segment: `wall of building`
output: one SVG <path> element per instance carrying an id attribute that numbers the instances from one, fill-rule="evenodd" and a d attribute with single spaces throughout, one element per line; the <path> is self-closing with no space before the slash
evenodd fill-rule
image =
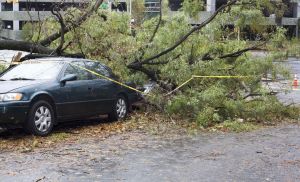
<path id="1" fill-rule="evenodd" d="M 0 37 L 11 39 L 20 40 L 22 39 L 21 35 L 21 31 L 23 26 L 26 22 L 33 22 L 37 21 L 42 20 L 52 15 L 49 8 L 55 3 L 61 2 L 61 0 L 21 0 L 17 3 L 7 3 L 6 0 L 0 0 L 0 20 L 2 20 L 2 31 L 0 31 Z M 87 0 L 65 0 L 63 5 L 60 5 L 62 9 L 72 6 L 79 6 L 89 1 Z"/>
<path id="2" fill-rule="evenodd" d="M 3 20 L 2 24 L 5 28 L 0 32 L 0 36 L 7 38 L 14 39 L 21 39 L 21 33 L 22 27 L 26 22 L 31 21 L 37 21 L 42 20 L 52 15 L 50 11 L 51 4 L 54 3 L 61 2 L 61 0 L 19 0 L 19 3 L 11 4 L 13 3 L 6 3 L 6 0 L 0 0 L 0 20 Z M 289 26 L 294 27 L 296 36 L 300 35 L 299 34 L 299 30 L 300 6 L 300 2 L 297 0 L 293 0 L 288 6 L 289 10 L 285 13 L 285 17 L 283 17 L 281 22 L 282 26 Z M 191 20 L 191 24 L 198 24 L 204 21 L 223 4 L 227 3 L 228 0 L 204 0 L 205 2 L 206 10 L 200 13 L 198 19 Z M 121 11 L 121 12 L 125 11 L 131 13 L 130 0 L 121 0 L 116 4 L 112 4 L 112 1 L 108 0 L 108 7 L 110 10 Z M 159 0 L 145 0 L 145 3 L 147 16 L 154 16 L 158 14 L 160 9 L 159 4 Z M 183 0 L 169 0 L 169 7 L 172 12 L 178 11 L 181 7 Z M 90 1 L 88 0 L 65 0 L 62 8 L 66 8 L 70 6 L 79 6 L 80 3 L 85 3 Z M 266 15 L 268 18 L 268 25 L 278 25 L 275 18 L 270 15 Z"/>
<path id="3" fill-rule="evenodd" d="M 294 30 L 288 32 L 294 32 L 293 34 L 298 37 L 299 37 L 299 33 L 300 11 L 300 1 L 298 0 L 291 0 L 287 5 L 287 9 L 285 13 L 284 12 L 284 17 L 282 18 L 280 23 L 276 21 L 275 15 L 271 15 L 266 12 L 263 12 L 267 18 L 267 25 L 273 26 L 277 26 L 278 25 L 286 27 L 291 30 Z M 228 2 L 228 0 L 205 0 L 206 2 L 205 1 L 206 10 L 200 13 L 199 12 L 199 17 L 195 19 L 191 19 L 191 24 L 197 24 L 201 23 L 211 16 L 213 12 L 214 12 L 220 7 Z M 181 4 L 184 0 L 169 0 L 169 5 L 171 10 L 173 14 L 181 8 Z"/>

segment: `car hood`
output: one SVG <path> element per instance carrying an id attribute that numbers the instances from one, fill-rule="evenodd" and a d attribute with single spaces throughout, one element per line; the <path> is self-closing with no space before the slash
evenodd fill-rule
<path id="1" fill-rule="evenodd" d="M 35 80 L 31 81 L 33 80 L 27 81 L 28 80 L 24 81 L 26 80 L 22 80 L 18 81 L 0 81 L 0 93 L 5 93 L 18 89 L 25 87 L 34 85 L 41 84 L 48 82 L 49 81 L 41 80 Z"/>

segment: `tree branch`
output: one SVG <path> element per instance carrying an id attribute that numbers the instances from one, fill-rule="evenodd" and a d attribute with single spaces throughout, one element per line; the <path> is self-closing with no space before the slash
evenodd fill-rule
<path id="1" fill-rule="evenodd" d="M 217 57 L 219 59 L 231 58 L 235 58 L 240 56 L 245 53 L 252 50 L 258 50 L 259 48 L 260 47 L 266 44 L 268 42 L 264 41 L 263 43 L 257 44 L 253 46 L 245 48 L 246 49 L 242 49 L 235 52 L 222 55 Z M 216 58 L 212 57 L 211 57 L 209 53 L 206 53 L 202 58 L 201 60 L 206 61 L 213 60 Z"/>
<path id="2" fill-rule="evenodd" d="M 5 50 L 3 49 L 12 50 L 17 50 L 27 52 L 37 53 L 44 54 L 48 54 L 48 55 L 54 52 L 56 50 L 53 50 L 35 43 L 25 41 L 7 40 L 0 40 L 0 50 Z"/>
<path id="3" fill-rule="evenodd" d="M 145 68 L 141 65 L 128 65 L 127 67 L 134 70 L 143 72 L 145 74 L 153 81 L 158 82 L 158 80 L 157 76 L 154 71 L 149 70 Z"/>
<path id="4" fill-rule="evenodd" d="M 162 83 L 159 79 L 157 74 L 153 71 L 147 69 L 142 66 L 148 64 L 152 65 L 154 60 L 172 51 L 182 44 L 184 42 L 195 32 L 200 30 L 216 18 L 217 15 L 228 7 L 229 7 L 235 4 L 238 0 L 233 0 L 228 2 L 228 3 L 223 5 L 206 20 L 200 24 L 194 27 L 185 35 L 178 40 L 175 44 L 161 52 L 153 56 L 142 61 L 138 60 L 135 61 L 126 66 L 129 68 L 138 71 L 140 71 L 147 75 L 150 79 L 159 83 Z M 159 21 L 153 35 L 152 38 L 153 36 L 154 37 L 159 27 L 160 23 Z M 165 61 L 161 63 L 168 63 Z M 159 63 L 154 63 L 154 64 L 158 64 Z M 153 42 L 153 38 L 150 39 L 151 40 L 152 39 Z"/>
<path id="5" fill-rule="evenodd" d="M 157 33 L 159 28 L 162 21 L 162 0 L 160 0 L 160 6 L 159 19 L 154 31 L 150 39 L 149 40 L 149 44 L 148 45 L 153 42 L 154 39 Z"/>
<path id="6" fill-rule="evenodd" d="M 195 32 L 200 30 L 212 21 L 213 21 L 218 14 L 228 7 L 233 5 L 239 0 L 233 0 L 229 2 L 228 3 L 223 5 L 206 20 L 202 23 L 198 25 L 193 28 L 185 35 L 178 40 L 175 44 L 161 52 L 155 55 L 140 62 L 139 63 L 139 64 L 143 64 L 147 63 L 164 55 L 174 50 L 175 49 L 188 39 L 188 37 L 194 33 Z"/>
<path id="7" fill-rule="evenodd" d="M 150 45 L 153 41 L 157 33 L 162 21 L 162 0 L 160 0 L 160 6 L 159 19 L 154 30 L 152 35 L 149 40 L 148 44 L 146 44 L 146 46 L 139 48 L 139 51 L 141 51 L 141 55 L 139 56 L 138 60 L 142 60 L 144 58 L 146 51 L 147 47 L 148 49 Z"/>
<path id="8" fill-rule="evenodd" d="M 270 96 L 278 94 L 278 92 L 270 91 L 272 92 L 261 94 L 263 93 L 250 93 L 242 98 L 244 99 L 244 100 L 250 97 L 254 97 L 266 95 L 270 95 Z"/>
<path id="9" fill-rule="evenodd" d="M 26 60 L 35 59 L 48 57 L 57 57 L 57 55 L 51 55 L 49 56 L 49 54 L 29 54 L 25 56 L 20 59 L 21 62 Z M 62 54 L 61 56 L 73 58 L 85 58 L 85 55 L 79 54 L 81 53 L 75 54 L 70 54 L 64 53 L 66 54 Z"/>
<path id="10" fill-rule="evenodd" d="M 229 54 L 226 54 L 218 57 L 221 59 L 232 57 L 238 57 L 245 53 L 246 52 L 253 50 L 256 50 L 260 47 L 266 44 L 268 42 L 263 42 L 263 43 L 255 45 L 254 46 L 243 49 Z"/>
<path id="11" fill-rule="evenodd" d="M 103 1 L 104 0 L 97 0 L 93 6 L 82 16 L 81 16 L 77 19 L 73 25 L 69 25 L 65 27 L 64 28 L 64 29 L 57 32 L 51 35 L 44 39 L 45 40 L 40 41 L 40 44 L 43 46 L 48 46 L 54 41 L 61 37 L 61 36 L 63 33 L 67 33 L 72 30 L 72 27 L 75 28 L 79 27 L 82 23 L 88 19 L 92 14 L 98 10 Z"/>
<path id="12" fill-rule="evenodd" d="M 169 60 L 165 60 L 167 61 L 154 62 L 150 62 L 143 64 L 146 65 L 161 65 L 166 64 L 170 62 Z M 171 60 L 175 60 L 181 57 L 183 55 L 181 53 L 177 55 L 172 58 L 171 59 Z"/>
<path id="13" fill-rule="evenodd" d="M 62 52 L 63 46 L 65 42 L 65 38 L 64 37 L 65 33 L 64 30 L 66 26 L 65 25 L 63 17 L 60 12 L 59 6 L 58 5 L 54 5 L 52 9 L 51 8 L 51 13 L 57 17 L 55 18 L 57 18 L 61 28 L 60 31 L 61 31 L 60 42 L 59 46 L 56 48 L 56 52 L 59 56 Z"/>

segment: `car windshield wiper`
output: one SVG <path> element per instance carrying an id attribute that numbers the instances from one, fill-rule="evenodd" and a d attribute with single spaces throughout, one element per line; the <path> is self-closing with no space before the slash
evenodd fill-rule
<path id="1" fill-rule="evenodd" d="M 24 80 L 36 80 L 34 79 L 27 78 L 19 77 L 18 78 L 14 78 L 10 79 L 11 81 Z"/>
<path id="2" fill-rule="evenodd" d="M 7 80 L 1 79 L 0 80 L 1 81 L 5 81 Z"/>

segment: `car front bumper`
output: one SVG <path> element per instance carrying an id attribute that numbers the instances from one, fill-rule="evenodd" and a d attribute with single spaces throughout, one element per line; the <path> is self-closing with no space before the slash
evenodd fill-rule
<path id="1" fill-rule="evenodd" d="M 1 103 L 0 101 L 0 125 L 11 124 L 21 124 L 25 122 L 29 109 L 29 103 L 25 102 L 7 102 Z"/>

